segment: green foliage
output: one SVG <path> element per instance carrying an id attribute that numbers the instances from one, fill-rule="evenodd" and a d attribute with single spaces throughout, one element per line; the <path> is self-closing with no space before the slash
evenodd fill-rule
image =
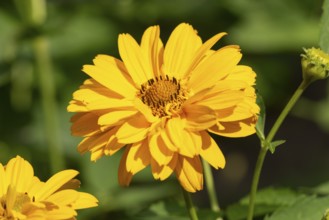
<path id="1" fill-rule="evenodd" d="M 257 103 L 260 108 L 260 112 L 258 118 L 258 120 L 256 126 L 256 133 L 261 142 L 265 140 L 265 136 L 264 131 L 265 127 L 266 109 L 264 101 L 261 95 L 259 94 L 257 94 Z"/>
<path id="2" fill-rule="evenodd" d="M 321 49 L 327 53 L 329 53 L 329 0 L 324 0 L 323 7 L 322 6 L 323 12 L 323 14 L 321 19 L 320 36 L 319 44 Z"/>
<path id="3" fill-rule="evenodd" d="M 270 213 L 276 210 L 281 207 L 291 205 L 296 201 L 302 196 L 296 192 L 290 189 L 286 188 L 274 188 L 270 187 L 258 191 L 255 201 L 255 216 L 262 216 L 266 214 Z M 227 208 L 226 214 L 229 220 L 241 220 L 246 218 L 247 214 L 248 207 L 249 201 L 249 197 L 244 197 L 237 203 L 232 205 Z"/>
<path id="4" fill-rule="evenodd" d="M 265 220 L 280 220 L 284 219 L 295 220 L 303 220 L 308 219 L 312 220 L 321 219 L 325 211 L 329 206 L 329 196 L 325 197 L 321 197 L 319 198 L 315 196 L 309 196 L 302 198 L 297 201 L 291 205 L 286 207 L 281 208 L 277 210 L 270 216 L 265 218 Z"/>
<path id="5" fill-rule="evenodd" d="M 269 145 L 268 147 L 271 153 L 274 153 L 276 148 L 277 147 L 285 143 L 287 141 L 285 140 L 275 140 L 277 141 L 272 141 Z"/>
<path id="6" fill-rule="evenodd" d="M 186 208 L 184 204 L 181 200 L 177 199 L 166 199 L 153 204 L 149 206 L 149 208 L 139 213 L 136 217 L 132 217 L 131 219 L 142 220 L 154 219 L 157 220 L 169 220 L 173 219 L 182 220 L 186 220 L 190 219 L 186 216 Z M 206 220 L 212 220 L 220 218 L 220 217 L 219 213 L 216 213 L 209 209 L 198 209 L 197 211 L 199 219 Z"/>
<path id="7" fill-rule="evenodd" d="M 258 119 L 256 126 L 256 133 L 261 142 L 261 146 L 269 149 L 271 153 L 274 153 L 276 148 L 277 147 L 285 143 L 285 140 L 279 140 L 270 142 L 272 143 L 267 143 L 265 134 L 264 133 L 265 125 L 266 113 L 265 104 L 263 99 L 260 94 L 257 94 L 257 104 L 259 105 L 260 109 L 260 111 Z"/>

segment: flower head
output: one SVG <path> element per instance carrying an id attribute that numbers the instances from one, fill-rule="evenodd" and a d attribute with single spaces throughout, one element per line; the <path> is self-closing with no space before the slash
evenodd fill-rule
<path id="1" fill-rule="evenodd" d="M 324 52 L 320 49 L 311 47 L 313 48 L 305 49 L 304 50 L 305 54 L 302 54 L 302 61 L 301 59 L 303 75 L 304 80 L 309 81 L 307 82 L 312 82 L 316 80 L 323 79 L 327 78 L 329 75 L 329 55 Z"/>
<path id="2" fill-rule="evenodd" d="M 74 170 L 66 170 L 58 173 L 51 177 L 48 181 L 44 182 L 40 181 L 34 174 L 33 169 L 29 162 L 18 156 L 12 159 L 4 167 L 0 162 L 0 220 L 38 219 L 61 220 L 74 219 L 77 214 L 75 210 L 97 206 L 97 199 L 88 193 L 78 192 L 75 189 L 79 187 L 79 181 L 73 178 L 79 173 Z"/>
<path id="3" fill-rule="evenodd" d="M 175 28 L 164 47 L 160 37 L 160 30 L 158 26 L 152 26 L 144 32 L 140 45 L 128 34 L 121 34 L 118 39 L 119 51 L 122 61 L 111 56 L 105 55 L 99 55 L 93 60 L 94 64 L 84 66 L 82 70 L 90 76 L 73 95 L 73 99 L 68 106 L 68 111 L 78 113 L 72 117 L 72 135 L 85 137 L 78 146 L 78 151 L 82 153 L 91 151 L 91 160 L 95 161 L 105 155 L 112 155 L 120 149 L 125 147 L 119 169 L 119 184 L 124 185 L 129 185 L 133 175 L 150 165 L 154 178 L 162 180 L 167 178 L 174 172 L 182 185 L 186 190 L 192 192 L 203 189 L 203 174 L 200 156 L 217 169 L 225 167 L 225 159 L 220 149 L 208 132 L 229 137 L 241 137 L 255 133 L 255 125 L 259 108 L 255 103 L 256 96 L 253 86 L 255 82 L 255 74 L 249 66 L 237 65 L 242 56 L 239 47 L 234 45 L 224 47 L 218 50 L 211 50 L 212 46 L 226 33 L 220 33 L 203 43 L 195 30 L 189 24 L 183 23 Z"/>

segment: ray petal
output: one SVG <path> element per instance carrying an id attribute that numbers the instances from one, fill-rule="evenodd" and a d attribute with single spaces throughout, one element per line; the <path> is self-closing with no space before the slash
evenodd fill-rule
<path id="1" fill-rule="evenodd" d="M 140 171 L 150 164 L 151 158 L 151 156 L 149 151 L 148 142 L 146 141 L 142 141 L 144 142 L 141 142 L 134 144 L 131 146 L 127 155 L 127 160 L 126 165 L 127 171 L 132 173 L 133 175 Z"/>
<path id="2" fill-rule="evenodd" d="M 194 192 L 203 188 L 203 174 L 201 162 L 199 156 L 192 158 L 181 156 L 179 156 L 177 163 L 175 172 L 178 179 L 186 191 L 190 192 Z"/>
<path id="3" fill-rule="evenodd" d="M 125 144 L 135 143 L 145 139 L 150 128 L 150 123 L 146 121 L 145 117 L 139 113 L 136 116 L 131 118 L 122 125 L 120 127 L 116 134 L 115 134 L 118 139 L 119 144 L 120 143 L 127 143 Z"/>
<path id="4" fill-rule="evenodd" d="M 201 132 L 202 140 L 202 145 L 201 149 L 200 154 L 202 157 L 204 159 L 216 169 L 220 168 L 224 168 L 226 161 L 225 163 L 225 158 L 218 145 L 217 144 L 207 132 Z"/>
<path id="5" fill-rule="evenodd" d="M 174 152 L 169 149 L 161 137 L 159 133 L 154 135 L 153 135 L 149 138 L 149 142 L 150 152 L 152 156 L 153 159 L 156 160 L 159 165 L 167 165 L 172 159 Z"/>
<path id="6" fill-rule="evenodd" d="M 118 173 L 118 180 L 120 185 L 123 186 L 129 186 L 130 183 L 132 179 L 133 174 L 127 170 L 127 165 L 126 167 L 127 161 L 127 156 L 129 152 L 130 148 L 130 146 L 127 146 L 125 150 L 120 161 Z"/>
<path id="7" fill-rule="evenodd" d="M 175 77 L 181 79 L 186 73 L 186 72 L 192 63 L 193 62 L 193 58 L 196 52 L 202 44 L 202 42 L 200 38 L 195 31 L 191 25 L 185 23 L 181 23 L 183 24 L 178 25 L 171 34 L 165 47 L 164 56 L 164 62 L 163 71 L 167 74 Z"/>
<path id="8" fill-rule="evenodd" d="M 149 61 L 144 55 L 141 50 L 140 46 L 138 44 L 131 35 L 127 34 L 120 34 L 119 37 L 118 41 L 119 47 L 119 52 L 122 59 L 128 71 L 128 72 L 137 86 L 138 87 L 142 84 L 146 82 L 153 77 L 152 69 L 150 65 Z"/>
<path id="9" fill-rule="evenodd" d="M 84 65 L 83 67 L 83 71 L 102 85 L 113 91 L 118 93 L 125 97 L 132 97 L 135 95 L 136 89 L 125 77 L 125 73 L 121 70 L 115 65 L 105 59 L 104 58 L 105 55 L 98 55 L 94 60 L 94 65 Z M 117 61 L 120 62 L 122 61 Z"/>
<path id="10" fill-rule="evenodd" d="M 232 122 L 218 122 L 218 124 L 210 128 L 209 131 L 218 135 L 224 136 L 227 137 L 243 137 L 248 136 L 255 133 L 256 131 L 255 129 L 256 117 L 253 117 L 239 121 Z"/>
<path id="11" fill-rule="evenodd" d="M 234 48 L 225 48 L 217 51 L 208 57 L 199 65 L 194 69 L 189 82 L 189 87 L 191 87 L 195 93 L 202 90 L 210 87 L 214 85 L 218 80 L 222 79 L 228 75 L 234 68 L 240 60 L 242 56 L 238 49 Z"/>
<path id="12" fill-rule="evenodd" d="M 154 76 L 160 76 L 160 69 L 162 65 L 163 61 L 163 52 L 164 50 L 162 42 L 160 38 L 160 30 L 159 26 L 152 26 L 147 29 L 144 33 L 142 38 L 141 45 L 142 52 L 143 52 L 149 65 L 151 65 L 151 68 L 153 71 Z"/>
<path id="13" fill-rule="evenodd" d="M 35 195 L 36 199 L 40 201 L 45 199 L 49 196 L 55 192 L 60 188 L 66 183 L 72 179 L 77 175 L 78 175 L 78 171 L 72 170 L 65 170 L 60 172 L 59 172 L 54 175 L 44 184 L 43 188 L 38 191 Z"/>

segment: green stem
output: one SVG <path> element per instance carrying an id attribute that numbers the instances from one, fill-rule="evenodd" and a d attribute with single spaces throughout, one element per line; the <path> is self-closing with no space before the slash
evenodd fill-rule
<path id="1" fill-rule="evenodd" d="M 303 80 L 303 81 L 297 89 L 283 110 L 275 122 L 264 142 L 265 142 L 265 146 L 262 146 L 262 147 L 259 153 L 253 177 L 252 182 L 249 201 L 248 215 L 247 220 L 251 220 L 253 219 L 254 209 L 255 198 L 257 191 L 260 176 L 264 161 L 266 154 L 268 150 L 268 146 L 272 141 L 274 137 L 281 125 L 284 120 L 303 92 L 308 86 L 310 82 Z"/>
<path id="2" fill-rule="evenodd" d="M 310 82 L 308 83 L 305 81 L 303 81 L 297 89 L 285 107 L 274 124 L 266 138 L 266 143 L 270 143 L 273 139 L 279 128 L 286 117 L 301 95 L 302 95 L 303 91 L 307 88 Z"/>
<path id="3" fill-rule="evenodd" d="M 184 189 L 182 188 L 183 193 L 186 206 L 187 209 L 191 220 L 198 220 L 198 216 L 197 215 L 196 210 L 193 204 L 190 193 L 189 193 Z"/>
<path id="4" fill-rule="evenodd" d="M 266 147 L 262 147 L 260 150 L 256 164 L 256 166 L 254 172 L 251 188 L 250 193 L 249 202 L 248 215 L 247 220 L 251 220 L 253 219 L 254 207 L 254 203 L 257 190 L 259 181 L 260 175 L 265 157 L 268 149 Z"/>
<path id="5" fill-rule="evenodd" d="M 48 146 L 52 174 L 53 173 L 57 172 L 65 167 L 62 153 L 62 149 L 60 141 L 60 132 L 59 119 L 57 109 L 57 104 L 55 98 L 55 89 L 53 76 L 52 71 L 51 59 L 49 51 L 47 39 L 43 36 L 39 36 L 34 39 L 33 44 L 34 53 L 36 58 L 36 64 L 39 81 L 39 88 L 41 95 L 42 108 L 44 121 L 46 141 Z"/>
<path id="6" fill-rule="evenodd" d="M 217 212 L 217 213 L 220 212 L 220 207 L 217 199 L 217 195 L 214 184 L 214 181 L 210 165 L 204 160 L 202 160 L 203 164 L 205 179 L 206 186 L 210 202 L 212 211 Z"/>

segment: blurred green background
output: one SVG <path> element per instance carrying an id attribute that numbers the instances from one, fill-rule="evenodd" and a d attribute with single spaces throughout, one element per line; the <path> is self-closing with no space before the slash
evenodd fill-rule
<path id="1" fill-rule="evenodd" d="M 108 158 L 103 158 L 95 163 L 89 161 L 90 154 L 81 156 L 75 149 L 81 138 L 71 137 L 69 120 L 72 115 L 65 110 L 74 92 L 87 76 L 81 71 L 82 65 L 92 63 L 92 59 L 98 54 L 107 54 L 118 57 L 117 36 L 121 33 L 129 33 L 139 41 L 145 29 L 152 25 L 159 24 L 161 28 L 161 36 L 164 43 L 175 26 L 182 22 L 188 22 L 196 29 L 204 41 L 223 30 L 229 34 L 217 44 L 216 48 L 229 44 L 239 44 L 243 54 L 242 64 L 250 65 L 257 72 L 257 89 L 265 101 L 267 112 L 267 131 L 301 80 L 300 55 L 303 47 L 318 46 L 322 0 L 262 0 L 153 0 L 48 0 L 44 8 L 37 8 L 35 18 L 30 17 L 28 1 L 0 1 L 0 162 L 4 164 L 15 155 L 20 155 L 31 162 L 35 169 L 35 174 L 45 181 L 60 167 L 71 168 L 81 171 L 78 178 L 82 181 L 82 190 L 92 193 L 100 199 L 100 207 L 80 212 L 80 219 L 148 219 L 142 215 L 161 214 L 163 198 L 170 204 L 181 204 L 180 190 L 174 177 L 164 183 L 153 180 L 149 169 L 134 176 L 131 188 L 119 188 L 117 181 L 117 170 L 120 158 L 120 153 Z M 285 145 L 279 147 L 274 155 L 268 155 L 259 186 L 288 186 L 296 188 L 313 186 L 328 180 L 329 156 L 329 90 L 327 81 L 314 83 L 305 93 L 277 135 L 278 139 L 288 139 Z M 225 207 L 248 193 L 254 166 L 259 148 L 259 141 L 255 135 L 250 137 L 238 139 L 216 138 L 227 160 L 226 169 L 214 172 L 220 205 Z M 196 194 L 192 197 L 199 208 L 209 207 L 205 190 Z M 56 146 L 62 153 L 50 151 L 48 146 Z M 31 0 L 31 3 L 40 4 L 42 0 Z M 51 158 L 57 160 L 58 164 L 52 165 Z M 187 219 L 183 217 L 175 219 Z"/>

